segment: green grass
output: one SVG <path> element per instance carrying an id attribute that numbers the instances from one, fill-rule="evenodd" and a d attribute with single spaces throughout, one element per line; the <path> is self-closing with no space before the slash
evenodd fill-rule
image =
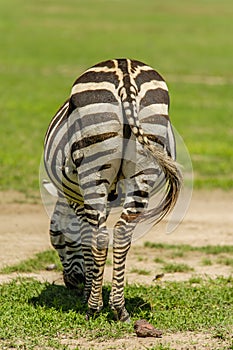
<path id="1" fill-rule="evenodd" d="M 228 266 L 232 266 L 233 268 L 233 258 L 227 257 L 222 257 L 218 259 L 217 262 L 217 263 Z"/>
<path id="2" fill-rule="evenodd" d="M 153 261 L 156 263 L 161 264 L 165 263 L 164 262 L 164 259 L 162 259 L 158 257 L 156 257 L 156 259 L 155 257 Z"/>
<path id="3" fill-rule="evenodd" d="M 139 275 L 146 275 L 144 276 L 150 275 L 151 272 L 148 270 L 144 269 L 132 268 L 130 271 L 130 273 L 135 273 Z"/>
<path id="4" fill-rule="evenodd" d="M 203 266 L 211 266 L 213 264 L 211 259 L 207 258 L 203 258 L 201 262 Z"/>
<path id="5" fill-rule="evenodd" d="M 233 252 L 233 246 L 210 246 L 212 245 L 204 246 L 193 246 L 180 244 L 178 245 L 174 244 L 156 243 L 146 241 L 143 247 L 153 250 L 160 255 L 162 254 L 164 258 L 158 256 L 154 257 L 153 262 L 157 264 L 161 264 L 164 271 L 168 273 L 185 272 L 193 271 L 192 267 L 182 263 L 173 261 L 184 257 L 186 253 L 193 253 L 197 252 L 206 255 L 202 257 L 200 264 L 204 266 L 209 266 L 215 263 L 233 267 L 233 260 L 231 256 Z M 33 257 L 23 261 L 15 265 L 4 266 L 0 271 L 3 274 L 8 274 L 14 272 L 22 273 L 35 272 L 46 269 L 48 265 L 52 264 L 56 265 L 56 269 L 61 272 L 62 266 L 55 250 L 51 249 L 43 252 L 38 253 Z M 138 268 L 131 268 L 130 273 L 136 273 L 140 275 L 150 275 L 150 271 L 143 268 Z M 147 260 L 140 255 L 136 258 L 138 262 L 146 262 Z M 108 266 L 112 266 L 112 260 L 109 256 L 105 264 Z M 210 258 L 210 254 L 212 257 L 216 256 L 214 261 Z"/>
<path id="6" fill-rule="evenodd" d="M 223 253 L 229 253 L 229 254 L 233 253 L 233 245 L 220 245 L 194 246 L 189 245 L 185 244 L 180 244 L 178 245 L 174 244 L 158 243 L 154 243 L 148 241 L 144 243 L 144 247 L 159 250 L 175 250 L 176 254 L 180 251 L 181 253 L 190 252 L 201 252 L 201 253 L 217 255 Z"/>
<path id="7" fill-rule="evenodd" d="M 233 108 L 232 95 L 232 76 L 233 48 L 230 34 L 233 30 L 233 3 L 228 0 L 198 0 L 190 4 L 184 0 L 160 2 L 148 0 L 145 7 L 139 0 L 99 1 L 64 0 L 38 2 L 27 0 L 2 0 L 0 4 L 1 21 L 0 28 L 1 51 L 0 62 L 0 107 L 1 111 L 0 190 L 20 190 L 27 194 L 38 191 L 38 169 L 43 146 L 43 138 L 50 119 L 69 94 L 71 85 L 78 75 L 90 66 L 104 59 L 115 57 L 133 57 L 148 63 L 164 75 L 169 85 L 171 97 L 171 116 L 175 127 L 183 138 L 190 151 L 193 163 L 196 187 L 218 188 L 233 188 L 233 157 L 232 138 L 233 122 L 231 116 Z"/>
<path id="8" fill-rule="evenodd" d="M 25 272 L 35 272 L 43 270 L 45 270 L 47 266 L 51 264 L 55 264 L 58 270 L 62 271 L 62 267 L 59 259 L 57 254 L 55 250 L 49 250 L 39 253 L 35 254 L 35 256 L 31 258 L 21 262 L 19 264 L 7 266 L 1 269 L 0 273 L 6 273 L 8 274 L 14 272 L 24 273 Z"/>
<path id="9" fill-rule="evenodd" d="M 158 283 L 153 282 L 148 286 L 137 284 L 133 285 L 126 283 L 125 290 L 126 306 L 131 315 L 132 320 L 131 325 L 113 322 L 113 313 L 108 306 L 108 301 L 110 290 L 110 284 L 104 285 L 103 294 L 105 307 L 102 313 L 87 322 L 85 318 L 86 308 L 77 292 L 68 290 L 64 286 L 46 283 L 41 283 L 33 279 L 25 278 L 18 278 L 9 283 L 0 285 L 0 347 L 4 349 L 12 348 L 17 349 L 34 349 L 38 347 L 45 349 L 70 349 L 68 344 L 69 340 L 73 342 L 85 337 L 87 343 L 91 340 L 95 340 L 96 344 L 101 341 L 112 340 L 127 337 L 133 334 L 133 323 L 138 319 L 144 318 L 157 328 L 162 329 L 164 334 L 171 334 L 181 332 L 208 332 L 214 338 L 222 339 L 230 344 L 231 331 L 233 324 L 233 300 L 232 277 L 219 277 L 215 279 L 193 275 L 187 282 L 167 282 L 162 280 Z M 0 273 L 23 272 L 35 272 L 43 270 L 50 264 L 55 264 L 61 268 L 57 255 L 54 249 L 37 254 L 32 258 L 16 265 L 5 268 Z M 232 259 L 223 254 L 231 252 L 231 248 L 221 247 L 223 248 L 209 247 L 198 247 L 198 251 L 215 253 L 217 263 L 232 265 Z M 194 271 L 188 264 L 171 262 L 167 264 L 164 260 L 156 261 L 163 264 L 162 270 L 166 273 L 187 272 Z M 146 242 L 147 249 L 155 249 L 173 251 L 177 252 L 179 248 L 183 252 L 182 247 L 185 247 L 185 252 L 193 251 L 191 246 L 156 244 Z M 149 270 L 135 268 L 130 271 L 141 275 L 149 275 Z M 168 344 L 161 345 L 159 343 L 149 350 L 172 349 Z M 64 338 L 68 343 L 61 342 Z"/>
<path id="10" fill-rule="evenodd" d="M 163 267 L 163 271 L 167 273 L 171 273 L 184 272 L 189 272 L 194 271 L 194 269 L 188 265 L 184 263 L 165 263 Z"/>
<path id="11" fill-rule="evenodd" d="M 230 331 L 233 325 L 233 301 L 232 278 L 217 278 L 216 280 L 206 279 L 194 284 L 190 281 L 186 282 L 166 282 L 149 286 L 137 285 L 127 285 L 125 288 L 126 306 L 131 314 L 132 320 L 131 324 L 124 324 L 112 321 L 111 310 L 106 306 L 102 313 L 89 321 L 85 321 L 86 306 L 82 303 L 75 291 L 70 291 L 62 286 L 46 283 L 41 283 L 32 279 L 18 279 L 0 286 L 0 343 L 2 348 L 29 349 L 39 348 L 68 349 L 68 346 L 60 344 L 62 339 L 77 339 L 81 338 L 101 340 L 120 338 L 133 333 L 133 324 L 136 319 L 145 318 L 151 323 L 164 332 L 206 331 L 211 332 L 214 337 L 221 328 L 221 337 L 230 339 Z M 110 287 L 106 285 L 103 291 L 105 306 L 109 297 Z"/>

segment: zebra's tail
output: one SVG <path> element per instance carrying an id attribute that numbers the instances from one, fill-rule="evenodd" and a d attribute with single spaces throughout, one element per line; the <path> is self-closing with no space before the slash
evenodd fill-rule
<path id="1" fill-rule="evenodd" d="M 146 147 L 151 153 L 155 158 L 164 173 L 166 181 L 165 193 L 163 198 L 160 202 L 157 207 L 149 210 L 143 215 L 142 220 L 153 218 L 155 218 L 154 224 L 158 223 L 161 220 L 173 209 L 177 201 L 182 185 L 183 179 L 182 174 L 178 166 L 177 162 L 172 159 L 164 150 L 156 146 L 152 145 L 145 145 Z"/>
<path id="2" fill-rule="evenodd" d="M 165 151 L 165 150 L 158 146 L 152 145 L 144 134 L 142 127 L 139 121 L 136 104 L 136 100 L 130 104 L 130 106 L 128 102 L 122 102 L 126 117 L 133 133 L 137 139 L 150 153 L 155 159 L 158 164 L 164 173 L 166 182 L 164 195 L 159 204 L 155 208 L 145 211 L 144 214 L 139 216 L 138 219 L 139 222 L 150 219 L 152 219 L 155 225 L 165 217 L 174 207 L 177 201 L 182 186 L 183 178 L 177 162 L 170 157 Z"/>

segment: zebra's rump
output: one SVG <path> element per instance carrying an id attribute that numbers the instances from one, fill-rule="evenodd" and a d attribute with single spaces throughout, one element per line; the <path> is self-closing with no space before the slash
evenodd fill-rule
<path id="1" fill-rule="evenodd" d="M 108 199 L 116 198 L 115 188 L 119 179 L 133 177 L 144 171 L 156 172 L 156 176 L 161 174 L 161 169 L 154 158 L 152 159 L 143 145 L 142 136 L 153 145 L 157 145 L 163 149 L 174 159 L 175 155 L 175 145 L 174 138 L 168 115 L 169 99 L 168 90 L 165 82 L 161 76 L 149 66 L 134 60 L 119 59 L 103 62 L 92 67 L 82 74 L 73 85 L 70 97 L 59 110 L 51 122 L 45 138 L 45 164 L 46 170 L 51 180 L 61 194 L 66 196 L 69 200 L 82 204 L 84 193 L 87 198 L 93 198 L 93 202 L 97 197 L 103 194 L 98 192 L 98 185 L 105 184 L 109 194 Z M 121 194 L 125 191 L 121 189 Z"/>

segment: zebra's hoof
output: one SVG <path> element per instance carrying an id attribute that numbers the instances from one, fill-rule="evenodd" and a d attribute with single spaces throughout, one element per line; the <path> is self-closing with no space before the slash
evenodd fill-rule
<path id="1" fill-rule="evenodd" d="M 90 308 L 89 307 L 87 312 L 86 314 L 85 319 L 87 322 L 90 318 L 95 316 L 100 313 L 100 312 L 103 308 L 103 306 L 99 306 L 97 309 Z"/>
<path id="2" fill-rule="evenodd" d="M 76 276 L 70 276 L 64 272 L 63 273 L 63 278 L 66 288 L 70 290 L 74 290 L 78 293 L 78 297 L 79 296 L 83 295 L 84 285 L 83 281 Z"/>
<path id="3" fill-rule="evenodd" d="M 85 305 L 88 301 L 90 296 L 90 290 L 86 290 L 84 287 L 83 297 L 82 301 Z"/>
<path id="4" fill-rule="evenodd" d="M 129 314 L 124 306 L 123 308 L 116 310 L 118 309 L 114 309 L 113 311 L 114 315 L 114 319 L 117 321 L 119 321 L 129 323 L 131 322 Z"/>
<path id="5" fill-rule="evenodd" d="M 88 312 L 87 312 L 85 316 L 85 320 L 88 321 L 89 321 L 89 320 L 91 316 Z"/>

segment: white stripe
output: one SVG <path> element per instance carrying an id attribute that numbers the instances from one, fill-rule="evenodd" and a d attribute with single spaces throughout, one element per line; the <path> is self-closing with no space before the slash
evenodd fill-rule
<path id="1" fill-rule="evenodd" d="M 122 111 L 120 105 L 117 103 L 111 104 L 113 103 L 97 103 L 95 104 L 91 104 L 81 107 L 77 108 L 73 111 L 69 117 L 69 126 L 73 121 L 77 120 L 77 115 L 78 113 L 78 118 L 91 114 L 98 113 L 106 113 L 111 112 L 109 113 L 114 113 L 117 115 L 118 115 L 120 121 L 123 118 L 119 117 L 122 115 Z"/>
<path id="2" fill-rule="evenodd" d="M 146 107 L 141 106 L 142 108 L 139 113 L 139 115 L 141 118 L 145 118 L 151 116 L 155 114 L 159 114 L 168 115 L 168 105 L 166 104 L 153 104 Z"/>
<path id="3" fill-rule="evenodd" d="M 45 152 L 45 159 L 47 159 L 49 155 L 49 159 L 48 161 L 51 161 L 54 155 L 54 152 L 57 148 L 58 143 L 64 138 L 67 133 L 68 127 L 67 122 L 64 122 L 62 126 L 58 131 L 56 127 L 53 130 L 50 134 L 48 139 L 47 140 L 45 147 L 44 154 Z M 54 136 L 52 135 L 55 134 L 55 136 L 52 142 L 52 145 L 50 139 Z M 48 156 L 47 151 L 48 153 L 48 148 L 50 153 Z M 51 148 L 50 146 L 51 144 Z"/>
<path id="4" fill-rule="evenodd" d="M 145 134 L 151 134 L 163 137 L 165 140 L 167 137 L 167 126 L 162 125 L 158 124 L 150 124 L 142 123 L 142 127 Z"/>
<path id="5" fill-rule="evenodd" d="M 150 90 L 155 89 L 153 90 L 159 89 L 159 88 L 163 90 L 168 91 L 168 88 L 165 82 L 163 81 L 151 80 L 150 82 L 146 82 L 141 85 L 139 95 L 142 99 L 143 98 L 147 91 Z"/>
<path id="6" fill-rule="evenodd" d="M 57 124 L 59 124 L 60 121 L 63 117 L 67 111 L 69 106 L 69 100 L 63 107 L 63 108 L 58 111 L 51 121 L 46 133 L 45 138 L 45 145 L 48 141 L 47 138 L 49 134 L 49 133 L 53 133 L 57 128 Z M 51 129 L 52 127 L 53 124 L 53 129 Z M 55 122 L 56 124 L 54 124 Z"/>
<path id="7" fill-rule="evenodd" d="M 110 68 L 106 66 L 102 67 L 97 67 L 95 66 L 88 69 L 83 73 L 86 74 L 84 73 L 92 71 L 97 72 L 114 72 L 116 71 L 117 61 L 118 60 L 110 60 L 110 62 L 113 62 L 115 66 L 115 67 Z"/>
<path id="8" fill-rule="evenodd" d="M 144 66 L 137 66 L 139 67 L 136 67 L 142 71 L 146 71 L 155 70 L 153 68 L 147 65 L 142 65 Z"/>
<path id="9" fill-rule="evenodd" d="M 78 83 L 75 85 L 73 87 L 71 91 L 71 95 L 73 95 L 77 93 L 84 92 L 84 91 L 97 90 L 104 89 L 109 90 L 114 94 L 116 94 L 116 88 L 114 84 L 107 82 L 103 82 L 97 83 L 92 82 L 88 83 Z"/>

